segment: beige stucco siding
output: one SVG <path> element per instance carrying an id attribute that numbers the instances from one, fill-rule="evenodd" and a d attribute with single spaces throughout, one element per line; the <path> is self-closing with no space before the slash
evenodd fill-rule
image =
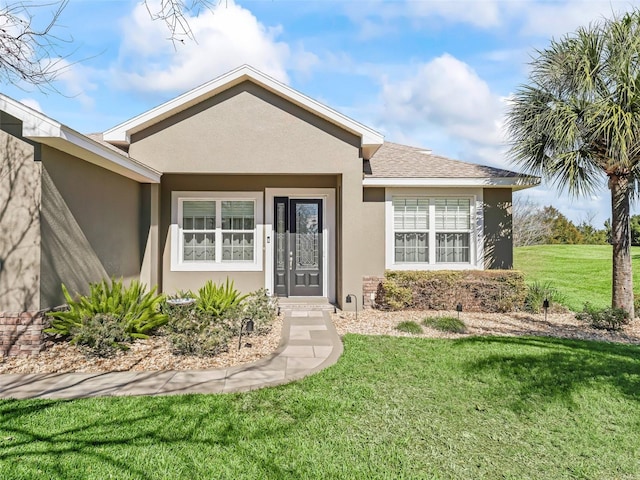
<path id="1" fill-rule="evenodd" d="M 265 90 L 249 82 L 245 82 L 173 117 L 133 136 L 129 152 L 133 157 L 165 173 L 224 173 L 307 174 L 340 173 L 348 162 L 358 162 L 358 139 L 354 136 Z"/>
<path id="2" fill-rule="evenodd" d="M 149 221 L 141 213 L 141 186 L 136 182 L 51 148 L 43 147 L 41 231 L 42 249 L 40 305 L 42 309 L 63 303 L 61 283 L 65 284 L 72 292 L 87 292 L 89 282 L 96 282 L 108 277 L 123 278 L 127 281 L 140 278 L 141 250 L 148 233 Z"/>
<path id="3" fill-rule="evenodd" d="M 383 276 L 385 269 L 385 188 L 364 188 L 362 191 L 362 198 L 363 202 L 362 207 L 363 214 L 360 220 L 361 225 L 358 227 L 362 230 L 363 234 L 357 256 L 362 276 Z"/>
<path id="4" fill-rule="evenodd" d="M 40 223 L 39 212 L 41 199 L 40 190 L 40 181 L 41 163 L 34 161 L 34 147 L 4 131 L 0 131 L 0 312 L 17 312 L 39 310 L 40 247 L 39 228 Z"/>
<path id="5" fill-rule="evenodd" d="M 505 188 L 495 188 L 493 189 L 485 188 L 483 193 L 484 207 L 484 243 L 485 265 L 485 269 L 513 269 L 512 213 L 512 193 L 511 189 Z"/>

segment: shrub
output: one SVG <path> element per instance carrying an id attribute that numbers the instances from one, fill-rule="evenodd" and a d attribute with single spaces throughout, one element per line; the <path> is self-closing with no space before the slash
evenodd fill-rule
<path id="1" fill-rule="evenodd" d="M 442 317 L 428 317 L 423 320 L 423 324 L 426 326 L 440 331 L 454 333 L 464 333 L 466 330 L 466 326 L 464 322 L 457 317 L 449 316 L 444 316 Z"/>
<path id="2" fill-rule="evenodd" d="M 277 299 L 269 296 L 266 289 L 263 288 L 249 294 L 242 303 L 240 308 L 236 310 L 233 314 L 241 319 L 250 318 L 254 321 L 254 334 L 261 335 L 268 333 L 271 329 L 271 326 L 277 316 Z M 239 322 L 236 327 L 239 328 Z"/>
<path id="3" fill-rule="evenodd" d="M 126 349 L 124 343 L 128 341 L 129 337 L 122 324 L 116 316 L 100 313 L 84 321 L 78 326 L 72 327 L 70 334 L 73 338 L 72 343 L 79 345 L 89 355 L 101 357 L 109 357 L 114 355 L 117 351 Z"/>
<path id="4" fill-rule="evenodd" d="M 412 334 L 419 334 L 423 333 L 423 329 L 419 324 L 414 321 L 403 321 L 396 326 L 396 330 L 407 333 Z"/>
<path id="5" fill-rule="evenodd" d="M 396 310 L 413 308 L 427 310 L 451 310 L 459 301 L 467 311 L 502 312 L 517 310 L 523 307 L 526 295 L 526 286 L 521 272 L 497 270 L 480 271 L 476 270 L 464 271 L 388 271 L 378 289 L 376 300 L 378 308 Z"/>
<path id="6" fill-rule="evenodd" d="M 163 309 L 169 316 L 169 321 L 163 330 L 170 342 L 175 354 L 189 354 L 201 356 L 213 356 L 228 350 L 228 344 L 232 337 L 238 334 L 242 320 L 250 317 L 254 322 L 254 334 L 260 335 L 268 333 L 277 315 L 277 305 L 276 300 L 269 297 L 266 290 L 262 289 L 242 296 L 232 287 L 234 283 L 216 286 L 207 281 L 208 285 L 199 290 L 199 294 L 194 305 L 190 306 L 173 306 L 166 302 Z M 212 290 L 222 291 L 224 297 L 232 300 L 216 302 L 214 298 L 221 298 Z M 180 298 L 190 297 L 189 293 L 181 293 Z M 204 308 L 204 305 L 214 305 L 214 308 Z M 218 315 L 214 315 L 216 311 L 222 312 Z M 222 304 L 223 308 L 218 309 Z M 233 292 L 228 294 L 223 292 Z"/>
<path id="7" fill-rule="evenodd" d="M 208 314 L 214 317 L 221 317 L 225 312 L 238 306 L 248 295 L 241 296 L 239 292 L 235 289 L 233 280 L 230 283 L 227 277 L 225 284 L 220 283 L 219 285 L 214 284 L 211 280 L 207 281 L 203 287 L 199 289 L 196 298 L 196 309 L 202 313 Z"/>
<path id="8" fill-rule="evenodd" d="M 565 309 L 560 305 L 566 301 L 566 299 L 553 285 L 550 281 L 543 282 L 535 281 L 527 286 L 527 292 L 524 309 L 532 313 L 540 313 L 543 308 L 543 302 L 546 298 L 550 303 L 550 308 L 555 311 L 559 310 L 563 311 Z"/>
<path id="9" fill-rule="evenodd" d="M 174 353 L 184 355 L 213 356 L 228 350 L 228 343 L 233 335 L 233 328 L 226 320 L 213 317 L 209 314 L 198 310 L 195 306 L 187 307 L 177 307 L 165 306 L 166 310 L 169 315 L 169 322 L 163 327 L 163 331 L 167 337 Z"/>
<path id="10" fill-rule="evenodd" d="M 117 281 L 112 279 L 110 283 L 105 280 L 99 283 L 90 284 L 90 292 L 88 296 L 78 296 L 77 300 L 73 299 L 63 283 L 62 288 L 68 307 L 66 310 L 50 312 L 46 315 L 52 318 L 50 328 L 46 329 L 47 333 L 73 337 L 83 329 L 84 324 L 91 321 L 98 315 L 106 315 L 117 320 L 129 339 L 138 338 L 148 338 L 148 333 L 167 322 L 167 316 L 161 311 L 160 307 L 164 297 L 155 294 L 155 286 L 150 292 L 145 292 L 146 287 L 137 281 L 133 281 L 128 287 L 124 287 L 122 281 Z"/>
<path id="11" fill-rule="evenodd" d="M 628 313 L 624 310 L 620 308 L 614 308 L 610 307 L 604 308 L 599 308 L 595 307 L 589 303 L 585 303 L 583 311 L 576 314 L 576 318 L 581 321 L 585 322 L 591 326 L 598 329 L 615 330 L 619 330 L 630 321 Z"/>

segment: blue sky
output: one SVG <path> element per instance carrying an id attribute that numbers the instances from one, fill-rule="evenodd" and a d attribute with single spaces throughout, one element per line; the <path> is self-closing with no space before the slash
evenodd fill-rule
<path id="1" fill-rule="evenodd" d="M 539 1 L 533 0 L 428 1 L 224 0 L 215 8 L 189 20 L 196 40 L 173 46 L 163 23 L 151 21 L 146 9 L 136 0 L 71 0 L 61 17 L 56 35 L 69 43 L 60 44 L 70 64 L 54 85 L 58 92 L 42 92 L 32 89 L 2 85 L 2 92 L 33 107 L 83 133 L 103 131 L 242 64 L 247 63 L 384 134 L 387 140 L 428 148 L 443 156 L 511 169 L 505 152 L 502 125 L 507 98 L 527 77 L 527 64 L 536 49 L 544 48 L 551 38 L 558 38 L 583 24 L 640 6 L 640 1 L 594 0 Z M 598 228 L 610 214 L 609 194 L 604 186 L 596 196 L 575 200 L 544 185 L 521 194 L 542 205 L 552 204 L 576 223 L 590 218 Z M 38 18 L 45 18 L 52 7 L 38 9 Z"/>

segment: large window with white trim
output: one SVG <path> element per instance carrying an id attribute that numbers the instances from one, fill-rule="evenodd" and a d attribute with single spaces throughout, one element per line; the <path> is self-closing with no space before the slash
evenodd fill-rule
<path id="1" fill-rule="evenodd" d="M 262 199 L 260 194 L 235 192 L 231 193 L 219 192 L 175 192 L 174 201 L 176 224 L 175 244 L 173 251 L 172 266 L 179 270 L 209 270 L 259 269 L 260 251 L 258 227 L 261 221 Z"/>
<path id="2" fill-rule="evenodd" d="M 408 264 L 469 264 L 472 260 L 472 202 L 470 197 L 452 197 L 405 196 L 394 195 L 391 200 L 393 212 L 393 263 L 397 265 Z"/>

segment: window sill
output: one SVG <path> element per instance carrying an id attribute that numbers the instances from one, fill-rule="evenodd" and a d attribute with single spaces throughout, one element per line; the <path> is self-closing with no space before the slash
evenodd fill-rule
<path id="1" fill-rule="evenodd" d="M 225 263 L 173 263 L 172 261 L 171 271 L 182 271 L 205 272 L 221 271 L 226 272 L 257 271 L 263 271 L 262 266 L 255 263 L 231 263 L 233 262 Z"/>

